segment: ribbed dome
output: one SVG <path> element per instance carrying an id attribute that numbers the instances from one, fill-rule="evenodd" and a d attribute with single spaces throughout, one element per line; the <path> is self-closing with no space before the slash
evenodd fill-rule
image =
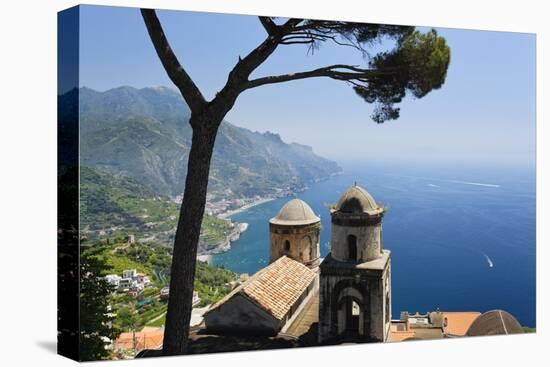
<path id="1" fill-rule="evenodd" d="M 345 213 L 360 214 L 364 213 L 372 215 L 379 214 L 384 210 L 375 202 L 373 197 L 364 189 L 360 186 L 354 185 L 347 190 L 341 197 L 335 209 L 338 211 Z"/>
<path id="2" fill-rule="evenodd" d="M 523 333 L 523 329 L 517 320 L 512 315 L 505 311 L 499 310 L 492 310 L 481 315 L 476 318 L 469 328 L 466 334 L 468 336 L 485 336 L 490 335 L 513 334 Z"/>
<path id="3" fill-rule="evenodd" d="M 312 224 L 320 221 L 320 217 L 317 217 L 309 205 L 303 201 L 299 199 L 292 199 L 283 206 L 275 217 L 270 220 L 270 223 L 274 224 L 285 225 L 301 225 Z"/>

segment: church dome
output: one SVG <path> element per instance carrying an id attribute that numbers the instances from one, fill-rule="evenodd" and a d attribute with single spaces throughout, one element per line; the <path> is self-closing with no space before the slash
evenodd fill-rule
<path id="1" fill-rule="evenodd" d="M 309 205 L 305 202 L 299 199 L 292 199 L 283 206 L 275 217 L 270 220 L 270 224 L 283 225 L 303 225 L 312 224 L 320 221 L 320 217 L 317 217 Z"/>
<path id="2" fill-rule="evenodd" d="M 347 190 L 341 197 L 334 210 L 344 213 L 355 214 L 361 214 L 365 213 L 371 215 L 381 214 L 383 210 L 375 201 L 373 197 L 364 189 L 360 186 L 354 185 Z"/>
<path id="3" fill-rule="evenodd" d="M 514 334 L 523 333 L 523 329 L 517 320 L 508 312 L 500 310 L 492 310 L 481 315 L 476 318 L 469 328 L 466 334 L 468 336 L 484 336 L 491 335 Z"/>

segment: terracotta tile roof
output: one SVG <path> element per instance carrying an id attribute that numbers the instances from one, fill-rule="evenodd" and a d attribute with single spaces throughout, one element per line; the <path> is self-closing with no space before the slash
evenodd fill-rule
<path id="1" fill-rule="evenodd" d="M 429 340 L 432 339 L 442 339 L 444 336 L 442 329 L 438 327 L 415 327 L 417 328 L 412 328 L 409 330 L 414 331 L 416 340 L 417 339 Z"/>
<path id="2" fill-rule="evenodd" d="M 443 322 L 443 330 L 444 334 L 458 336 L 465 336 L 468 329 L 474 321 L 481 313 L 479 312 L 442 312 Z"/>
<path id="3" fill-rule="evenodd" d="M 293 305 L 315 278 L 316 273 L 311 270 L 301 263 L 284 256 L 256 273 L 252 277 L 235 289 L 209 309 L 208 313 L 217 308 L 238 293 L 246 297 L 261 308 L 279 320 L 282 320 Z"/>
<path id="4" fill-rule="evenodd" d="M 135 333 L 136 349 L 138 351 L 145 349 L 158 349 L 162 347 L 163 340 L 164 330 L 159 328 L 155 330 L 148 330 Z M 134 348 L 134 335 L 130 332 L 120 334 L 115 343 L 115 349 L 130 350 Z"/>
<path id="5" fill-rule="evenodd" d="M 409 338 L 415 337 L 415 332 L 413 331 L 401 331 L 391 330 L 389 340 L 391 342 L 398 342 L 403 341 Z"/>

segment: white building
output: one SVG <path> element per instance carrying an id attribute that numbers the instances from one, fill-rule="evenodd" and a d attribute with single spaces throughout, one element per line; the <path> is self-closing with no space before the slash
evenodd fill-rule
<path id="1" fill-rule="evenodd" d="M 135 269 L 132 269 L 128 270 L 124 270 L 122 274 L 122 278 L 128 278 L 132 279 L 136 277 L 137 275 L 137 270 Z"/>
<path id="2" fill-rule="evenodd" d="M 121 278 L 119 275 L 115 274 L 110 274 L 106 276 L 105 277 L 105 278 L 109 284 L 115 286 L 115 287 L 119 287 L 120 282 Z"/>
<path id="3" fill-rule="evenodd" d="M 167 287 L 165 287 L 161 289 L 160 294 L 160 299 L 164 301 L 168 300 L 169 296 L 169 288 Z"/>
<path id="4" fill-rule="evenodd" d="M 150 278 L 143 273 L 138 273 L 136 269 L 128 269 L 123 271 L 122 278 L 115 275 L 109 278 L 114 282 L 115 282 L 116 277 L 120 278 L 117 280 L 119 289 L 134 295 L 140 294 L 144 289 L 146 287 L 150 286 L 151 282 Z"/>
<path id="5" fill-rule="evenodd" d="M 193 298 L 192 305 L 193 307 L 199 304 L 201 300 L 199 296 L 197 291 L 193 291 Z"/>
<path id="6" fill-rule="evenodd" d="M 121 278 L 119 282 L 119 289 L 129 289 L 137 284 L 137 282 L 131 278 Z"/>
<path id="7" fill-rule="evenodd" d="M 136 277 L 134 279 L 138 282 L 136 283 L 141 284 L 145 287 L 149 286 L 151 282 L 149 277 L 147 276 L 143 273 L 137 273 Z"/>

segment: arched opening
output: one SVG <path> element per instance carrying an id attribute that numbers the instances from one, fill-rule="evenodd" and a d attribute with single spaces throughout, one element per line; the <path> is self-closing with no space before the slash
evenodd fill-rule
<path id="1" fill-rule="evenodd" d="M 311 261 L 313 258 L 313 243 L 312 238 L 308 235 L 307 235 L 303 237 L 302 242 L 304 245 L 305 243 L 305 249 L 304 254 L 308 257 L 303 258 L 301 257 L 303 261 Z"/>
<path id="2" fill-rule="evenodd" d="M 336 321 L 338 335 L 345 339 L 355 340 L 357 338 L 362 338 L 366 329 L 368 333 L 368 326 L 365 326 L 365 318 L 366 312 L 365 307 L 368 307 L 362 294 L 357 288 L 352 286 L 342 289 L 339 293 L 336 304 Z"/>
<path id="3" fill-rule="evenodd" d="M 348 259 L 352 261 L 356 261 L 357 259 L 357 240 L 356 236 L 352 235 L 348 235 Z"/>
<path id="4" fill-rule="evenodd" d="M 359 323 L 360 309 L 359 305 L 356 301 L 352 300 L 351 303 L 348 308 L 347 313 L 348 311 L 346 329 L 348 329 L 352 332 L 358 332 L 359 327 Z"/>
<path id="5" fill-rule="evenodd" d="M 285 240 L 284 245 L 284 250 L 285 254 L 288 254 L 290 251 L 290 242 L 289 240 Z"/>
<path id="6" fill-rule="evenodd" d="M 358 298 L 351 296 L 345 296 L 340 300 L 339 309 L 339 318 L 338 322 L 340 325 L 340 335 L 347 337 L 353 338 L 357 337 L 362 334 L 361 325 L 362 313 L 362 309 L 360 301 Z"/>

